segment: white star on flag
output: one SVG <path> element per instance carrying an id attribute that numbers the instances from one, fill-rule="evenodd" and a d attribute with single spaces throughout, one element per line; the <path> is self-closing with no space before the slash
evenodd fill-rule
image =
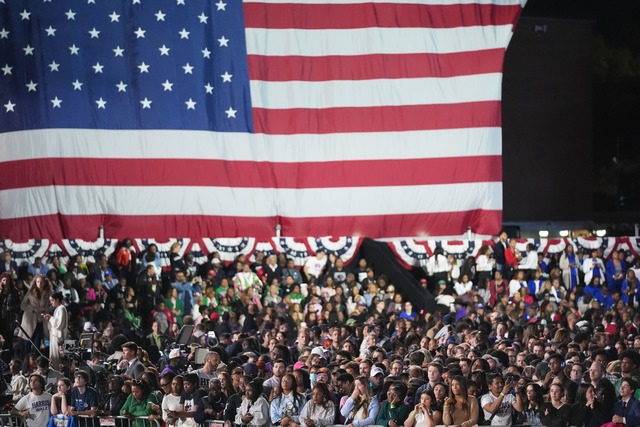
<path id="1" fill-rule="evenodd" d="M 7 64 L 6 63 L 2 70 L 4 74 L 2 75 L 12 75 L 12 71 L 13 67 L 11 67 Z"/>
<path id="2" fill-rule="evenodd" d="M 10 31 L 8 31 L 3 27 L 1 31 L 0 29 L 0 39 L 8 39 L 8 35 L 10 34 Z"/>
<path id="3" fill-rule="evenodd" d="M 198 103 L 194 102 L 190 97 L 188 101 L 185 101 L 186 106 L 187 104 L 187 109 L 190 109 L 195 110 L 195 105 Z"/>
<path id="4" fill-rule="evenodd" d="M 32 92 L 31 91 L 35 92 L 37 91 L 36 86 L 39 84 L 35 83 L 31 80 L 30 82 L 26 84 L 26 86 L 28 90 L 28 92 Z"/>
<path id="5" fill-rule="evenodd" d="M 208 16 L 203 13 L 200 13 L 202 14 L 198 16 L 199 21 L 204 24 L 208 23 Z"/>
<path id="6" fill-rule="evenodd" d="M 77 14 L 70 9 L 65 13 L 67 17 L 67 20 L 75 20 L 75 15 Z"/>
<path id="7" fill-rule="evenodd" d="M 27 12 L 25 8 L 20 14 L 22 20 L 30 20 L 30 17 L 31 13 Z"/>
<path id="8" fill-rule="evenodd" d="M 104 66 L 97 62 L 96 64 L 91 67 L 94 68 L 95 72 L 95 74 L 100 73 L 104 72 L 103 71 Z"/>
<path id="9" fill-rule="evenodd" d="M 160 10 L 156 13 L 155 14 L 157 21 L 165 21 L 165 16 L 167 15 Z"/>
<path id="10" fill-rule="evenodd" d="M 225 110 L 226 115 L 227 113 L 227 118 L 236 118 L 236 116 L 237 110 L 232 109 L 230 106 L 228 110 Z"/>
<path id="11" fill-rule="evenodd" d="M 145 38 L 145 36 L 146 30 L 144 30 L 140 27 L 138 27 L 138 28 L 134 33 L 136 34 L 136 38 Z"/>
<path id="12" fill-rule="evenodd" d="M 122 81 L 121 81 L 115 86 L 118 88 L 118 92 L 126 92 L 126 87 L 129 86 Z"/>
<path id="13" fill-rule="evenodd" d="M 159 48 L 161 56 L 168 56 L 169 54 L 170 48 L 166 47 L 167 46 L 163 44 L 162 47 Z"/>
<path id="14" fill-rule="evenodd" d="M 228 71 L 224 71 L 226 72 L 222 75 L 221 76 L 223 80 L 223 84 L 225 82 L 232 82 L 232 79 L 233 75 L 228 73 Z"/>
<path id="15" fill-rule="evenodd" d="M 224 36 L 223 36 L 217 41 L 220 43 L 220 47 L 222 47 L 223 46 L 228 47 L 228 42 L 231 41 Z"/>
<path id="16" fill-rule="evenodd" d="M 99 99 L 95 101 L 97 104 L 97 108 L 100 109 L 106 109 L 106 103 L 107 103 L 101 96 Z"/>
<path id="17" fill-rule="evenodd" d="M 151 103 L 153 102 L 146 97 L 142 100 L 139 102 L 142 104 L 142 108 L 145 109 L 151 109 Z"/>
<path id="18" fill-rule="evenodd" d="M 89 31 L 89 35 L 90 33 L 92 39 L 95 38 L 99 38 L 100 31 L 99 31 L 94 27 Z"/>
<path id="19" fill-rule="evenodd" d="M 47 65 L 51 68 L 52 73 L 54 71 L 59 71 L 59 65 L 61 64 L 57 64 L 55 61 L 51 61 L 53 62 Z"/>
<path id="20" fill-rule="evenodd" d="M 208 48 L 204 47 L 206 48 L 202 50 L 201 51 L 203 55 L 203 58 L 210 58 L 211 52 Z"/>
<path id="21" fill-rule="evenodd" d="M 70 53 L 72 55 L 78 55 L 79 49 L 74 43 L 73 45 L 69 47 Z"/>
<path id="22" fill-rule="evenodd" d="M 218 3 L 215 3 L 216 6 L 218 11 L 223 10 L 221 11 L 226 11 L 226 7 L 227 3 L 225 3 L 221 0 L 219 0 Z"/>
<path id="23" fill-rule="evenodd" d="M 179 32 L 181 40 L 182 39 L 188 39 L 189 37 L 190 32 L 184 28 Z"/>
<path id="24" fill-rule="evenodd" d="M 195 68 L 188 63 L 182 67 L 184 69 L 184 73 L 187 74 L 193 74 L 193 69 Z"/>
<path id="25" fill-rule="evenodd" d="M 33 56 L 33 54 L 34 48 L 29 45 L 26 46 L 28 47 L 23 48 L 24 52 L 25 52 L 25 56 L 29 55 Z"/>
<path id="26" fill-rule="evenodd" d="M 209 83 L 208 83 L 204 86 L 207 94 L 213 94 L 214 87 Z"/>
<path id="27" fill-rule="evenodd" d="M 13 103 L 9 100 L 7 104 L 4 104 L 4 106 L 6 109 L 5 113 L 6 112 L 14 112 L 14 108 L 16 105 L 17 104 Z"/>
<path id="28" fill-rule="evenodd" d="M 164 91 L 172 91 L 172 89 L 173 83 L 169 82 L 168 78 L 165 82 L 162 83 L 162 85 L 164 89 Z"/>
<path id="29" fill-rule="evenodd" d="M 111 15 L 107 15 L 111 18 L 111 22 L 119 22 L 119 17 L 121 16 L 115 13 L 117 12 L 113 11 Z"/>
<path id="30" fill-rule="evenodd" d="M 123 57 L 124 49 L 120 48 L 120 46 L 115 47 L 117 48 L 112 49 L 115 57 L 119 57 L 117 56 Z"/>
<path id="31" fill-rule="evenodd" d="M 148 66 L 144 61 L 137 67 L 140 69 L 140 73 L 148 73 L 149 68 L 149 64 Z"/>
<path id="32" fill-rule="evenodd" d="M 55 36 L 55 32 L 58 30 L 54 28 L 50 25 L 47 29 L 45 29 L 47 36 Z"/>
<path id="33" fill-rule="evenodd" d="M 81 91 L 83 83 L 81 83 L 77 78 L 72 84 L 75 90 Z"/>
<path id="34" fill-rule="evenodd" d="M 56 96 L 54 99 L 50 100 L 52 102 L 53 106 L 53 108 L 61 108 L 61 102 L 63 101 Z"/>

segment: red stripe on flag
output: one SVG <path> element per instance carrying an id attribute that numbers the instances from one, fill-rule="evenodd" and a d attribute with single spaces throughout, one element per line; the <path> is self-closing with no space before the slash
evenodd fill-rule
<path id="1" fill-rule="evenodd" d="M 443 54 L 385 54 L 354 56 L 338 56 L 316 57 L 248 55 L 248 61 L 250 77 L 253 80 L 272 81 L 314 81 L 379 79 L 437 77 L 448 77 L 503 72 L 504 49 L 489 49 L 477 51 Z"/>
<path id="2" fill-rule="evenodd" d="M 254 126 L 256 133 L 275 134 L 319 134 L 351 132 L 373 132 L 423 130 L 452 129 L 501 126 L 501 101 L 481 101 L 455 104 L 369 107 L 365 108 L 349 107 L 322 109 L 272 109 L 254 108 Z"/>
<path id="3" fill-rule="evenodd" d="M 479 182 L 501 182 L 501 156 L 476 156 L 468 157 L 418 159 L 341 161 L 298 163 L 277 163 L 191 159 L 113 159 L 51 158 L 6 162 L 0 172 L 0 190 L 46 186 L 60 184 L 75 186 L 191 186 L 257 188 L 299 188 L 394 186 L 468 183 Z"/>
<path id="4" fill-rule="evenodd" d="M 360 235 L 365 234 L 379 236 L 407 236 L 418 233 L 425 235 L 459 234 L 460 224 L 470 224 L 474 233 L 489 234 L 501 227 L 501 211 L 489 210 L 470 210 L 470 211 L 427 214 L 408 214 L 396 215 L 295 218 L 236 217 L 185 215 L 148 215 L 140 216 L 108 215 L 50 215 L 0 220 L 0 230 L 11 230 L 11 238 L 15 241 L 44 238 L 53 240 L 74 239 L 95 240 L 99 227 L 104 224 L 104 233 L 111 238 L 122 239 L 132 236 L 151 236 L 161 241 L 177 236 L 199 236 L 234 237 L 242 235 L 250 235 L 259 240 L 273 238 L 275 231 L 268 224 L 282 224 L 282 234 L 291 237 L 323 236 L 333 233 L 337 235 Z M 371 201 L 375 203 L 383 201 Z"/>
<path id="5" fill-rule="evenodd" d="M 352 29 L 378 27 L 387 28 L 409 27 L 414 28 L 447 28 L 510 25 L 521 9 L 520 5 L 509 5 L 501 6 L 489 4 L 424 5 L 416 4 L 365 3 L 359 4 L 306 4 L 244 3 L 245 24 L 247 28 L 295 29 Z"/>

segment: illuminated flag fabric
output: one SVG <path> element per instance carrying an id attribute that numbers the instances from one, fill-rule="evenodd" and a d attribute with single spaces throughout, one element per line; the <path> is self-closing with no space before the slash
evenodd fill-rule
<path id="1" fill-rule="evenodd" d="M 504 53 L 525 0 L 481 0 L 327 1 L 148 0 L 106 1 L 0 0 L 0 235 L 20 241 L 31 237 L 94 239 L 102 224 L 108 237 L 273 236 L 278 225 L 285 236 L 361 235 L 375 237 L 459 235 L 470 227 L 478 234 L 495 234 L 500 228 L 502 207 L 501 126 L 501 84 Z"/>

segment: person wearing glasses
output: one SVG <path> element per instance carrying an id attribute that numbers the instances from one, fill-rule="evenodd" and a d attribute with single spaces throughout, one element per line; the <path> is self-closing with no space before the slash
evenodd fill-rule
<path id="1" fill-rule="evenodd" d="M 299 415 L 306 402 L 304 395 L 297 393 L 297 383 L 293 374 L 285 374 L 281 379 L 280 384 L 272 392 L 272 397 L 270 405 L 270 415 L 272 425 L 284 427 L 290 426 L 295 427 L 299 427 L 300 421 Z"/>
<path id="2" fill-rule="evenodd" d="M 392 384 L 387 392 L 387 400 L 384 401 L 377 416 L 375 424 L 385 427 L 398 427 L 403 425 L 407 418 L 410 412 L 410 407 L 403 402 L 406 396 L 407 390 L 405 384 L 399 381 Z"/>
<path id="3" fill-rule="evenodd" d="M 74 375 L 74 385 L 75 385 L 71 391 L 71 402 L 69 402 L 70 412 L 65 414 L 66 416 L 73 415 L 85 415 L 91 417 L 95 417 L 98 412 L 98 395 L 95 389 L 89 386 L 88 387 L 89 376 L 85 371 L 77 370 Z"/>
<path id="4" fill-rule="evenodd" d="M 124 381 L 120 375 L 113 375 L 109 377 L 108 382 L 109 393 L 105 401 L 104 407 L 102 409 L 101 414 L 111 416 L 118 416 L 128 396 L 122 390 L 124 383 Z"/>
<path id="5" fill-rule="evenodd" d="M 179 418 L 176 416 L 171 416 L 170 413 L 178 413 L 180 410 L 180 401 L 183 391 L 183 377 L 179 375 L 172 376 L 171 374 L 166 374 L 161 377 L 160 385 L 165 393 L 165 395 L 162 401 L 162 417 L 167 426 L 174 426 L 178 424 Z"/>

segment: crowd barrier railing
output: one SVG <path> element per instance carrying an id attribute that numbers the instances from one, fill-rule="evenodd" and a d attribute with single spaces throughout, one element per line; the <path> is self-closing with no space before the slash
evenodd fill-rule
<path id="1" fill-rule="evenodd" d="M 26 427 L 26 420 L 21 416 L 15 416 L 8 414 L 0 414 L 0 427 Z"/>
<path id="2" fill-rule="evenodd" d="M 138 416 L 134 417 L 110 416 L 102 416 L 92 417 L 91 416 L 75 416 L 75 426 L 78 427 L 162 427 L 162 419 L 149 419 L 149 417 Z"/>

